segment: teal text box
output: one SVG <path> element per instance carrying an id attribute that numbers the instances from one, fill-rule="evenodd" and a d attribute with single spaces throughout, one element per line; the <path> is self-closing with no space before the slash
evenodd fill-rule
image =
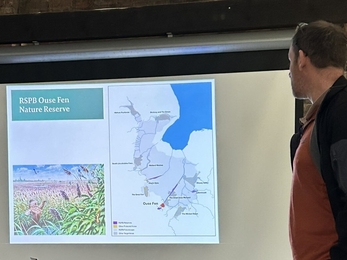
<path id="1" fill-rule="evenodd" d="M 103 102 L 103 88 L 82 88 L 80 89 L 51 89 L 29 90 L 11 90 L 12 114 L 12 121 L 18 121 L 43 120 L 71 120 L 94 119 L 104 119 Z"/>

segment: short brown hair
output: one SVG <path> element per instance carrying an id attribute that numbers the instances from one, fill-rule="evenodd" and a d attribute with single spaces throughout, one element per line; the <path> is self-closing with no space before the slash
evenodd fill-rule
<path id="1" fill-rule="evenodd" d="M 292 39 L 292 47 L 297 59 L 299 50 L 302 50 L 310 59 L 313 65 L 318 68 L 325 68 L 331 66 L 339 68 L 345 68 L 346 64 L 346 50 L 347 38 L 346 33 L 342 27 L 325 21 L 320 20 L 307 24 L 300 24 L 297 29 Z"/>

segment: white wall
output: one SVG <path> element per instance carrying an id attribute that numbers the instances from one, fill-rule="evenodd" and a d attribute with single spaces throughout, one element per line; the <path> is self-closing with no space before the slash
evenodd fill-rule
<path id="1" fill-rule="evenodd" d="M 0 245 L 1 259 L 20 260 L 29 260 L 30 255 L 41 260 L 73 260 L 77 259 L 90 260 L 130 259 L 153 260 L 159 259 L 172 260 L 210 259 L 217 260 L 227 259 L 244 260 L 290 260 L 291 256 L 288 238 L 288 211 L 291 175 L 289 149 L 289 141 L 294 129 L 294 99 L 292 95 L 287 71 L 274 71 L 270 72 L 239 73 L 198 76 L 193 78 L 216 78 L 216 97 L 217 131 L 219 206 L 220 244 L 216 245 L 64 245 L 9 245 L 8 214 L 7 140 L 5 86 L 0 87 L 0 189 L 1 193 L 0 202 L 2 213 L 0 217 Z M 179 77 L 179 79 L 188 79 L 192 77 Z"/>

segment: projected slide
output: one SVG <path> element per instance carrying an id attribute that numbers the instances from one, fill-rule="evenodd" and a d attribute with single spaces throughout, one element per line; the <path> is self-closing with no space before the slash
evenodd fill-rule
<path id="1" fill-rule="evenodd" d="M 216 143 L 215 138 L 214 80 L 194 81 L 84 84 L 26 85 L 7 86 L 10 213 L 10 243 L 219 243 L 218 223 Z"/>

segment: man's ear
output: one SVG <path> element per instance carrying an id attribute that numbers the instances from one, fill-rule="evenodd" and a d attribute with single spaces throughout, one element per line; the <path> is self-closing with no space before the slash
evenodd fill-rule
<path id="1" fill-rule="evenodd" d="M 299 50 L 298 57 L 298 64 L 299 70 L 301 70 L 307 65 L 307 61 L 308 57 L 302 50 Z"/>

